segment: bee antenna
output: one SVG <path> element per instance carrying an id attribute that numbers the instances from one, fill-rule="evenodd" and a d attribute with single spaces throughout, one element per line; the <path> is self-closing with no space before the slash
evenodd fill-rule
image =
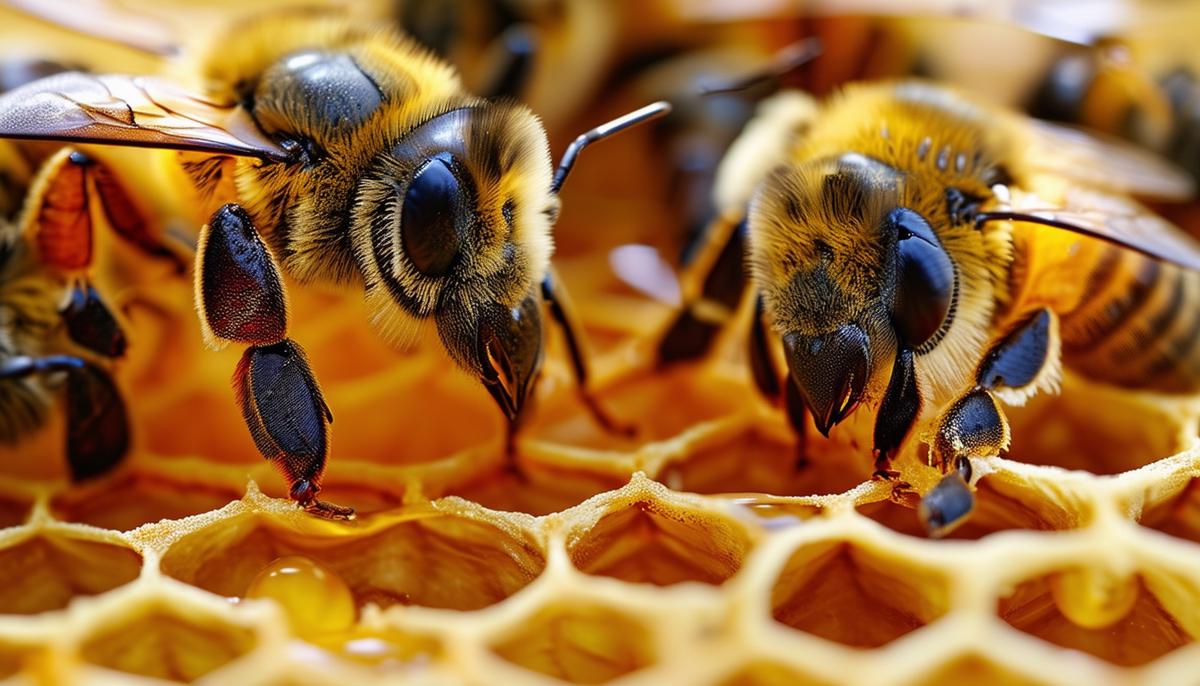
<path id="1" fill-rule="evenodd" d="M 789 44 L 779 50 L 764 67 L 728 82 L 705 85 L 700 87 L 700 95 L 711 95 L 738 92 L 775 78 L 781 77 L 795 70 L 822 54 L 821 42 L 815 36 Z"/>
<path id="2" fill-rule="evenodd" d="M 578 136 L 567 148 L 558 166 L 551 185 L 551 192 L 557 194 L 563 185 L 581 151 L 591 143 L 598 141 L 645 122 L 664 116 L 672 110 L 671 104 L 665 101 L 657 101 L 605 123 Z"/>

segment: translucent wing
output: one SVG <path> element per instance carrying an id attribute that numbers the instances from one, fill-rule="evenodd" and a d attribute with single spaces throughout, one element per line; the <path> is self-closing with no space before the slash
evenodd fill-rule
<path id="1" fill-rule="evenodd" d="M 164 23 L 144 14 L 125 11 L 104 0 L 0 0 L 0 4 L 38 18 L 45 22 L 71 31 L 105 40 L 137 50 L 160 56 L 173 56 L 179 52 L 178 43 L 172 38 L 173 30 Z"/>
<path id="2" fill-rule="evenodd" d="M 1038 120 L 1025 120 L 1029 123 L 1024 127 L 1032 138 L 1025 147 L 1025 160 L 1033 172 L 1057 175 L 1091 187 L 1110 191 L 1166 200 L 1188 200 L 1194 192 L 1194 183 L 1186 173 L 1150 152 L 1125 142 Z"/>
<path id="3" fill-rule="evenodd" d="M 1098 238 L 1164 261 L 1195 270 L 1200 270 L 1200 243 L 1177 227 L 1130 199 L 1084 188 L 1072 188 L 1067 191 L 1059 207 L 1051 208 L 1036 196 L 1015 191 L 1010 203 L 977 215 L 977 222 L 1004 220 L 1020 221 L 1044 225 Z"/>
<path id="4" fill-rule="evenodd" d="M 286 161 L 291 158 L 284 149 L 263 134 L 243 108 L 216 103 L 157 78 L 110 75 L 98 76 L 75 72 L 68 72 L 35 81 L 0 96 L 0 138 L 57 140 L 85 143 L 191 150 L 239 156 L 250 156 L 273 161 Z"/>

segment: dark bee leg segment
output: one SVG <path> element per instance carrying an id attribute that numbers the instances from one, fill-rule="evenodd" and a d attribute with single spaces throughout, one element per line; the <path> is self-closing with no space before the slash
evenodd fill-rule
<path id="1" fill-rule="evenodd" d="M 77 481 L 102 475 L 113 469 L 127 454 L 130 442 L 130 429 L 125 404 L 113 380 L 107 371 L 95 365 L 88 364 L 82 368 L 69 370 L 67 374 L 67 453 L 72 479 Z"/>
<path id="2" fill-rule="evenodd" d="M 891 468 L 891 461 L 915 422 L 921 402 L 916 380 L 912 350 L 902 345 L 898 350 L 889 384 L 879 410 L 874 430 L 875 478 L 891 480 L 899 475 Z"/>
<path id="3" fill-rule="evenodd" d="M 630 435 L 634 433 L 633 427 L 623 425 L 608 415 L 588 389 L 588 372 L 579 329 L 573 318 L 569 302 L 563 290 L 556 282 L 553 273 L 547 273 L 542 282 L 542 294 L 552 316 L 563 332 L 580 397 L 594 419 L 603 428 L 608 432 Z"/>
<path id="4" fill-rule="evenodd" d="M 808 463 L 807 449 L 808 445 L 807 421 L 808 415 L 808 410 L 796 385 L 790 379 L 786 381 L 785 402 L 785 408 L 787 417 L 797 439 L 795 466 L 797 471 L 806 467 Z"/>
<path id="5" fill-rule="evenodd" d="M 980 387 L 991 389 L 1002 388 L 1022 388 L 1031 385 L 1047 362 L 1050 345 L 1053 313 L 1043 308 L 1032 315 L 991 349 L 980 364 L 977 373 L 977 382 Z"/>
<path id="6" fill-rule="evenodd" d="M 706 270 L 699 297 L 684 303 L 684 308 L 668 329 L 658 347 L 658 361 L 663 365 L 697 359 L 708 351 L 713 341 L 735 311 L 747 286 L 747 273 L 744 262 L 745 238 L 745 220 L 729 228 L 719 223 L 711 227 L 695 263 L 696 269 Z M 715 257 L 709 253 L 719 250 Z"/>
<path id="7" fill-rule="evenodd" d="M 284 292 L 278 269 L 254 227 L 248 214 L 239 205 L 229 204 L 218 209 L 200 235 L 196 271 L 196 288 L 203 324 L 213 337 L 253 344 L 267 344 L 279 341 L 286 335 L 287 322 Z"/>
<path id="8" fill-rule="evenodd" d="M 181 256 L 178 251 L 172 249 L 159 237 L 154 234 L 150 222 L 134 202 L 126 186 L 108 166 L 99 162 L 91 162 L 89 173 L 101 209 L 110 227 L 123 239 L 149 256 L 170 261 L 178 274 L 185 274 L 191 260 Z"/>
<path id="9" fill-rule="evenodd" d="M 976 388 L 953 403 L 941 416 L 931 446 L 931 456 L 933 463 L 945 472 L 957 464 L 958 459 L 970 456 L 996 456 L 1007 447 L 1009 435 L 1008 425 L 997 399 L 988 389 Z"/>
<path id="10" fill-rule="evenodd" d="M 125 352 L 127 341 L 123 331 L 113 314 L 101 299 L 97 291 L 91 284 L 85 282 L 76 285 L 71 294 L 71 298 L 66 307 L 60 313 L 65 323 L 68 336 L 77 344 L 100 355 L 111 358 L 121 357 Z"/>
<path id="11" fill-rule="evenodd" d="M 129 424 L 125 404 L 113 380 L 106 370 L 77 357 L 66 355 L 53 355 L 38 358 L 23 356 L 11 357 L 0 363 L 0 379 L 9 379 L 60 372 L 66 372 L 66 397 L 67 423 L 66 452 L 72 480 L 79 481 L 102 475 L 112 470 L 127 454 L 130 441 Z"/>
<path id="12" fill-rule="evenodd" d="M 764 319 L 765 314 L 762 296 L 758 295 L 755 302 L 755 312 L 751 325 L 749 345 L 749 359 L 752 373 L 755 384 L 759 391 L 768 401 L 773 402 L 777 400 L 780 394 L 780 375 L 770 352 L 767 329 Z"/>
<path id="13" fill-rule="evenodd" d="M 970 458 L 963 457 L 958 459 L 956 469 L 941 480 L 920 502 L 918 509 L 919 516 L 932 537 L 940 537 L 949 532 L 954 525 L 963 521 L 973 509 L 974 499 L 969 483 L 971 478 Z"/>
<path id="14" fill-rule="evenodd" d="M 278 269 L 257 233 L 248 214 L 236 204 L 219 208 L 201 234 L 197 253 L 196 288 L 202 323 L 212 337 L 251 344 L 239 362 L 233 377 L 234 390 L 250 433 L 261 454 L 280 468 L 290 485 L 290 496 L 310 513 L 329 518 L 349 518 L 354 510 L 322 502 L 316 498 L 328 451 L 328 427 L 333 419 L 301 347 L 285 337 L 287 325 L 284 292 Z"/>
<path id="15" fill-rule="evenodd" d="M 288 338 L 272 345 L 252 346 L 245 352 L 234 375 L 235 391 L 247 425 L 260 452 L 279 467 L 291 484 L 290 496 L 313 514 L 331 517 L 349 517 L 354 511 L 316 500 L 320 477 L 324 469 L 328 451 L 328 428 L 332 417 L 300 346 Z"/>

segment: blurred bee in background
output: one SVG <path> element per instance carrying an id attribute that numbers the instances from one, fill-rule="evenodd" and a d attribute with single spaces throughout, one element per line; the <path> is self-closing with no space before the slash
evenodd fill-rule
<path id="1" fill-rule="evenodd" d="M 200 233 L 195 265 L 196 303 L 206 337 L 214 347 L 237 341 L 248 346 L 234 375 L 235 389 L 256 447 L 284 471 L 292 498 L 315 514 L 344 518 L 351 510 L 316 500 L 328 450 L 328 425 L 333 419 L 299 344 L 287 337 L 287 304 L 281 273 L 301 282 L 363 287 L 374 323 L 386 338 L 402 344 L 423 324 L 433 324 L 450 358 L 484 385 L 515 430 L 540 367 L 543 343 L 541 311 L 544 303 L 564 331 L 581 394 L 599 423 L 614 428 L 586 390 L 586 364 L 573 316 L 550 267 L 550 228 L 558 214 L 558 193 L 583 146 L 667 111 L 665 102 L 649 106 L 579 136 L 553 174 L 545 133 L 530 109 L 506 100 L 491 101 L 467 94 L 453 69 L 392 30 L 360 27 L 313 11 L 265 16 L 224 34 L 201 65 L 208 91 L 200 95 L 155 78 L 67 73 L 33 82 L 0 99 L 0 137 L 176 149 L 203 207 L 217 208 Z"/>
<path id="2" fill-rule="evenodd" d="M 127 344 L 123 329 L 90 280 L 98 224 L 144 247 L 152 247 L 143 220 L 120 181 L 106 165 L 71 149 L 61 149 L 48 156 L 34 146 L 24 146 L 11 141 L 0 141 L 0 442 L 16 443 L 46 424 L 56 394 L 65 396 L 65 453 L 71 477 L 77 481 L 106 473 L 120 462 L 130 446 L 130 430 L 124 402 L 111 374 L 112 364 L 124 355 Z M 0 76 L 0 89 L 6 90 L 62 69 L 52 62 L 7 62 Z"/>
<path id="3" fill-rule="evenodd" d="M 1151 61 L 1136 44 L 1116 37 L 1099 41 L 1091 49 L 1073 51 L 1056 61 L 1029 101 L 1028 110 L 1035 117 L 1070 123 L 1081 124 L 1093 129 L 1126 138 L 1158 151 L 1200 180 L 1200 85 L 1193 64 L 1200 66 L 1195 57 L 1170 60 L 1160 60 L 1159 70 L 1153 72 L 1146 63 Z M 1156 53 L 1165 50 L 1156 46 Z"/>
<path id="4" fill-rule="evenodd" d="M 1039 391 L 1057 392 L 1062 364 L 1095 381 L 1171 395 L 1200 392 L 1200 308 L 1188 305 L 1200 292 L 1200 249 L 1188 236 L 1132 200 L 1129 195 L 1174 200 L 1189 198 L 1193 186 L 1182 172 L 1141 150 L 977 104 L 952 90 L 916 81 L 849 86 L 820 106 L 809 96 L 787 91 L 763 103 L 760 113 L 734 145 L 718 173 L 717 200 L 723 215 L 698 264 L 714 265 L 730 244 L 745 243 L 758 305 L 749 343 L 755 382 L 769 399 L 785 395 L 789 418 L 802 436 L 810 418 L 824 436 L 863 405 L 876 409 L 873 437 L 876 477 L 895 480 L 892 462 L 909 436 L 929 445 L 931 461 L 947 475 L 921 500 L 921 518 L 936 536 L 963 520 L 972 508 L 973 458 L 997 456 L 1009 446 L 1009 427 L 1000 403 L 1020 404 Z M 789 373 L 781 385 L 767 327 L 780 337 Z"/>

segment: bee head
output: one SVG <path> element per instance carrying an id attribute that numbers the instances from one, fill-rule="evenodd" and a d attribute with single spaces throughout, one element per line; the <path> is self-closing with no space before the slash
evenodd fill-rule
<path id="1" fill-rule="evenodd" d="M 784 345 L 791 377 L 813 414 L 818 428 L 824 435 L 864 401 L 881 397 L 890 376 L 890 364 L 901 344 L 919 353 L 934 347 L 953 321 L 958 282 L 957 268 L 930 223 L 929 212 L 922 212 L 905 192 L 903 175 L 891 167 L 856 152 L 774 172 L 752 200 L 749 213 L 751 265 L 764 302 Z"/>
<path id="2" fill-rule="evenodd" d="M 550 190 L 551 168 L 546 137 L 533 114 L 518 104 L 472 101 L 466 105 L 432 116 L 406 133 L 378 157 L 360 185 L 354 209 L 353 238 L 355 257 L 365 279 L 367 298 L 379 326 L 393 338 L 409 333 L 413 320 L 433 320 L 449 355 L 459 366 L 481 380 L 510 419 L 517 417 L 540 363 L 542 343 L 539 282 L 548 268 L 551 246 L 549 229 L 558 204 Z"/>

